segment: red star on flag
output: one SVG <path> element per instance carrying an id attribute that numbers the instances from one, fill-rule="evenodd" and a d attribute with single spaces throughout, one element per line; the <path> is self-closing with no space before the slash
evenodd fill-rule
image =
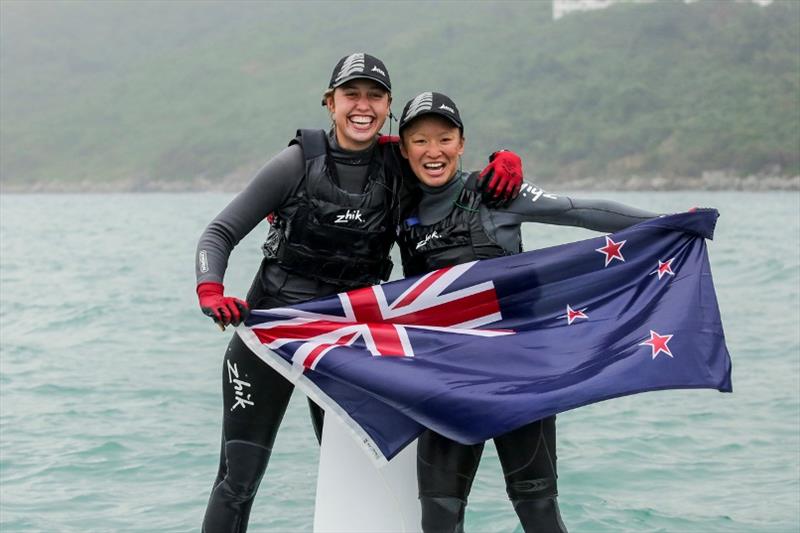
<path id="1" fill-rule="evenodd" d="M 609 236 L 605 236 L 606 246 L 596 249 L 596 251 L 605 255 L 605 268 L 614 259 L 618 259 L 624 262 L 625 260 L 620 251 L 622 247 L 627 241 L 614 242 Z"/>
<path id="2" fill-rule="evenodd" d="M 664 275 L 670 275 L 674 276 L 675 274 L 671 268 L 671 262 L 675 259 L 670 257 L 666 262 L 658 261 L 658 268 L 654 271 L 649 274 L 657 274 L 660 280 Z"/>
<path id="3" fill-rule="evenodd" d="M 579 310 L 573 310 L 568 304 L 566 307 L 566 315 L 562 315 L 558 318 L 567 318 L 568 322 L 568 325 L 572 325 L 573 321 L 579 318 L 588 319 L 588 316 L 583 312 L 586 308 Z"/>
<path id="4" fill-rule="evenodd" d="M 655 359 L 659 353 L 663 352 L 670 357 L 674 358 L 667 344 L 674 335 L 661 335 L 650 329 L 650 338 L 639 344 L 640 346 L 645 345 L 650 346 L 652 350 L 652 359 Z"/>

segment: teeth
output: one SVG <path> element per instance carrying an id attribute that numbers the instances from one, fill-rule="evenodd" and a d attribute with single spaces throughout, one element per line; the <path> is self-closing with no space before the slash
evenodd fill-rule
<path id="1" fill-rule="evenodd" d="M 422 166 L 427 169 L 434 170 L 438 170 L 442 168 L 444 168 L 445 164 L 443 163 L 427 163 Z"/>
<path id="2" fill-rule="evenodd" d="M 353 122 L 360 125 L 367 125 L 371 123 L 372 122 L 372 118 L 371 117 L 363 116 L 354 116 L 349 119 Z"/>

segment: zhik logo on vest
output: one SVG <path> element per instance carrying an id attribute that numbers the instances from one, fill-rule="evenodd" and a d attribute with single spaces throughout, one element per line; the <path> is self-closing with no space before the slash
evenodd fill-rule
<path id="1" fill-rule="evenodd" d="M 416 248 L 418 250 L 423 247 L 431 241 L 431 240 L 440 238 L 440 235 L 436 232 L 438 231 L 433 231 L 433 232 L 425 236 L 425 238 L 417 243 Z"/>
<path id="2" fill-rule="evenodd" d="M 351 222 L 357 222 L 364 223 L 360 210 L 351 210 L 349 209 L 344 213 L 336 215 L 336 219 L 334 221 L 335 224 L 345 224 Z"/>

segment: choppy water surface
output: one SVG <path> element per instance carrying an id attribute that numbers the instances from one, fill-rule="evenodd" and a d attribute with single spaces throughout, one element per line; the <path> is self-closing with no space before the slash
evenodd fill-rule
<path id="1" fill-rule="evenodd" d="M 197 309 L 194 291 L 193 256 L 197 238 L 208 221 L 231 197 L 223 194 L 182 194 L 178 195 L 0 196 L 0 336 L 0 527 L 1 531 L 115 532 L 197 531 L 217 465 L 221 416 L 220 371 L 226 339 Z M 733 395 L 709 391 L 667 391 L 617 399 L 558 416 L 558 447 L 562 514 L 571 531 L 768 532 L 797 531 L 800 519 L 800 198 L 797 193 L 611 193 L 595 195 L 667 213 L 698 205 L 717 207 L 722 213 L 710 255 L 729 348 L 733 359 Z M 295 394 L 278 437 L 273 458 L 252 512 L 251 531 L 310 531 L 318 454 L 302 396 Z M 490 444 L 476 479 L 467 516 L 468 532 L 522 531 L 505 496 L 498 459 Z M 265 227 L 257 230 L 235 250 L 226 283 L 231 293 L 243 295 L 257 264 Z M 529 224 L 524 235 L 528 249 L 592 236 L 585 230 Z"/>

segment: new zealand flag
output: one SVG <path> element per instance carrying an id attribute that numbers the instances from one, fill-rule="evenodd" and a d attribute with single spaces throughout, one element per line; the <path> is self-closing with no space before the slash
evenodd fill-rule
<path id="1" fill-rule="evenodd" d="M 340 416 L 379 463 L 391 458 L 427 427 L 464 444 L 480 442 L 552 414 L 623 395 L 661 389 L 708 388 L 731 393 L 731 363 L 725 342 L 704 239 L 712 239 L 718 211 L 706 209 L 649 220 L 611 235 L 500 258 L 457 265 L 412 278 L 356 290 L 286 308 L 254 311 L 238 332 L 252 350 L 322 406 L 328 415 Z"/>

